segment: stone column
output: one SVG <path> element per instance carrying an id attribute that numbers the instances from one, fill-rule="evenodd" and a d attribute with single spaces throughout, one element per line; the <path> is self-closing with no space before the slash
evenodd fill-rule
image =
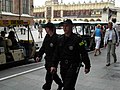
<path id="1" fill-rule="evenodd" d="M 51 8 L 51 19 L 53 22 L 54 12 L 54 4 Z"/>
<path id="2" fill-rule="evenodd" d="M 45 12 L 45 18 L 47 21 L 47 8 L 46 6 L 44 12 L 45 10 L 44 14 Z"/>
<path id="3" fill-rule="evenodd" d="M 0 0 L 0 19 L 2 19 L 2 0 Z"/>
<path id="4" fill-rule="evenodd" d="M 61 10 L 60 15 L 61 13 L 60 17 L 63 18 L 63 3 L 61 3 Z"/>
<path id="5" fill-rule="evenodd" d="M 102 21 L 107 21 L 108 23 L 108 8 L 104 7 L 102 13 Z"/>

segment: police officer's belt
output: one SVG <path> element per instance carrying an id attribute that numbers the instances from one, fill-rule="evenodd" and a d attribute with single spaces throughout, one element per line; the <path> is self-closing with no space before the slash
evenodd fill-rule
<path id="1" fill-rule="evenodd" d="M 65 59 L 60 61 L 62 62 L 60 63 L 68 64 L 72 64 L 77 63 L 77 60 L 71 60 Z"/>
<path id="2" fill-rule="evenodd" d="M 112 42 L 112 40 L 108 40 L 108 42 Z"/>

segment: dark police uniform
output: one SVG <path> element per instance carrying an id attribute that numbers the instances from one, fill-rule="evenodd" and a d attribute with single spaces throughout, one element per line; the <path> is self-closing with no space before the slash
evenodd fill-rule
<path id="1" fill-rule="evenodd" d="M 67 37 L 64 35 L 61 36 L 59 41 L 58 43 L 57 50 L 56 48 L 53 58 L 52 68 L 53 67 L 55 66 L 55 68 L 57 64 L 55 63 L 58 63 L 60 60 L 60 72 L 63 82 L 64 86 L 63 90 L 75 90 L 75 85 L 77 78 L 79 70 L 79 68 L 82 61 L 85 65 L 85 68 L 88 69 L 90 69 L 90 59 L 89 59 L 87 51 L 85 50 L 84 43 L 83 44 L 81 37 L 76 34 L 72 33 L 69 37 Z"/>
<path id="2" fill-rule="evenodd" d="M 39 51 L 39 57 L 43 57 L 41 56 L 45 53 L 46 54 L 45 57 L 45 67 L 47 71 L 46 76 L 45 80 L 46 78 L 46 82 L 43 86 L 43 89 L 46 90 L 50 90 L 51 89 L 51 85 L 53 80 L 60 86 L 62 86 L 62 84 L 61 80 L 57 74 L 57 73 L 52 74 L 50 71 L 50 68 L 53 55 L 55 49 L 58 41 L 58 36 L 59 35 L 55 34 L 52 36 L 51 37 L 47 34 L 45 37 L 44 41 L 43 42 L 42 46 Z"/>

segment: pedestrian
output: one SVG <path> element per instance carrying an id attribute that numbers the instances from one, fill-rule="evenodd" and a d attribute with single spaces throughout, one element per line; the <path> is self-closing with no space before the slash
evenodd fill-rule
<path id="1" fill-rule="evenodd" d="M 39 37 L 43 38 L 42 35 L 43 29 L 41 25 L 42 24 L 39 24 L 38 31 L 39 33 L 38 38 L 41 38 Z"/>
<path id="2" fill-rule="evenodd" d="M 1 31 L 1 36 L 4 40 L 5 38 L 6 31 L 5 33 L 5 31 Z"/>
<path id="3" fill-rule="evenodd" d="M 23 32 L 24 36 L 26 34 L 26 30 L 27 28 L 26 27 L 28 26 L 23 26 L 23 28 L 24 34 Z"/>
<path id="4" fill-rule="evenodd" d="M 20 30 L 22 36 L 23 33 L 23 26 L 20 25 Z"/>
<path id="5" fill-rule="evenodd" d="M 56 30 L 54 24 L 52 23 L 47 23 L 45 26 L 46 33 L 47 33 L 45 37 L 41 48 L 40 48 L 38 56 L 36 59 L 38 59 L 39 56 L 39 59 L 41 59 L 44 53 L 46 54 L 45 57 L 45 67 L 47 71 L 46 73 L 46 77 L 45 78 L 46 82 L 43 86 L 42 88 L 45 90 L 51 90 L 52 81 L 54 80 L 58 85 L 58 89 L 56 90 L 61 90 L 61 89 L 63 85 L 62 81 L 61 80 L 55 71 L 54 74 L 50 72 L 50 68 L 52 60 L 53 54 L 55 50 L 57 43 L 58 39 L 58 35 L 56 34 Z"/>
<path id="6" fill-rule="evenodd" d="M 7 48 L 5 35 L 7 33 L 5 31 L 1 31 L 0 40 L 0 47 L 3 47 L 6 54 L 7 49 L 5 48 Z"/>
<path id="7" fill-rule="evenodd" d="M 37 29 L 39 25 L 38 22 L 35 22 L 34 24 L 34 28 Z"/>
<path id="8" fill-rule="evenodd" d="M 116 23 L 116 18 L 112 18 L 113 26 L 114 29 L 115 27 L 118 31 L 118 25 Z"/>
<path id="9" fill-rule="evenodd" d="M 90 60 L 88 56 L 88 54 L 86 50 L 83 42 L 82 41 L 81 37 L 79 35 L 72 32 L 73 28 L 73 24 L 71 20 L 69 19 L 67 19 L 67 20 L 60 24 L 64 25 L 63 26 L 64 33 L 61 37 L 60 35 L 59 41 L 52 60 L 53 60 L 51 67 L 51 72 L 57 71 L 56 70 L 56 68 L 55 68 L 58 62 L 60 62 L 60 73 L 63 81 L 64 87 L 63 85 L 63 90 L 75 90 L 75 85 L 77 78 L 80 66 L 82 61 L 85 65 L 85 73 L 87 74 L 90 70 L 91 65 L 90 64 Z"/>
<path id="10" fill-rule="evenodd" d="M 113 27 L 113 23 L 111 22 L 108 23 L 108 28 L 105 33 L 104 42 L 104 47 L 108 46 L 107 47 L 107 62 L 106 66 L 110 66 L 110 52 L 111 50 L 112 55 L 114 59 L 114 63 L 116 63 L 117 59 L 116 54 L 116 46 L 119 46 L 119 38 L 118 31 L 114 28 Z"/>
<path id="11" fill-rule="evenodd" d="M 12 46 L 12 42 L 8 37 L 8 40 L 5 36 L 6 32 L 5 34 L 5 31 L 1 31 L 0 42 L 0 47 L 3 47 L 3 50 L 5 54 L 6 62 L 9 62 L 14 60 L 12 56 L 12 53 L 8 50 L 10 50 L 9 46 L 10 48 Z M 10 58 L 10 56 L 11 56 L 11 57 Z"/>
<path id="12" fill-rule="evenodd" d="M 101 40 L 103 36 L 103 32 L 101 28 L 101 26 L 102 25 L 98 24 L 93 34 L 95 34 L 91 36 L 95 36 L 95 45 L 96 43 L 95 47 L 94 56 L 97 56 L 97 51 L 98 51 L 100 55 L 101 53 L 100 48 Z"/>
<path id="13" fill-rule="evenodd" d="M 25 35 L 26 31 L 26 26 L 20 26 L 21 36 L 22 34 Z"/>
<path id="14" fill-rule="evenodd" d="M 16 38 L 15 33 L 14 31 L 10 31 L 8 37 L 8 39 L 10 39 L 12 43 L 12 45 L 8 47 L 12 50 L 17 49 L 21 48 L 20 47 L 19 43 Z"/>
<path id="15" fill-rule="evenodd" d="M 6 35 L 7 33 L 7 27 L 4 27 L 4 31 Z"/>
<path id="16" fill-rule="evenodd" d="M 8 47 L 12 46 L 12 41 L 11 40 L 6 38 L 5 36 L 6 32 L 5 31 L 1 31 L 0 40 L 0 48 L 1 46 L 4 47 L 5 51 L 5 53 L 8 52 Z"/>

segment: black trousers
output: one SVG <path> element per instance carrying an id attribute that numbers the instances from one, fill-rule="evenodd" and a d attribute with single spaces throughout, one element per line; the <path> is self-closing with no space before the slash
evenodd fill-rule
<path id="1" fill-rule="evenodd" d="M 46 90 L 50 90 L 51 88 L 51 87 L 53 80 L 54 80 L 56 84 L 61 85 L 62 85 L 62 82 L 57 73 L 52 74 L 50 71 L 50 68 L 46 68 L 47 71 L 46 74 L 45 78 L 46 82 L 43 86 L 43 89 Z"/>
<path id="2" fill-rule="evenodd" d="M 75 90 L 75 86 L 78 74 L 77 70 L 78 66 L 77 64 L 65 64 L 61 63 L 60 68 L 60 73 L 63 81 L 64 87 L 63 85 L 63 90 Z"/>

